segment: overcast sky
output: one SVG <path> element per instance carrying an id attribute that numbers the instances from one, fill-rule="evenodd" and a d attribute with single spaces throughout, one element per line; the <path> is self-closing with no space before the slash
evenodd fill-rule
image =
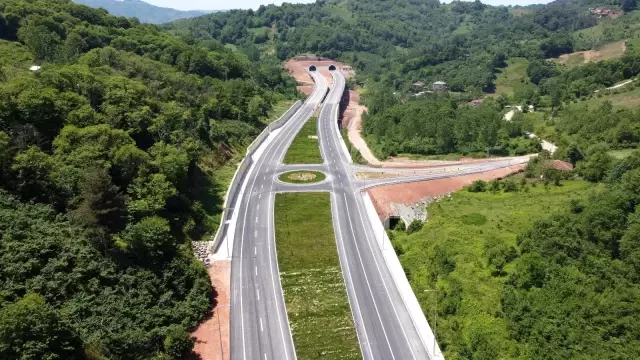
<path id="1" fill-rule="evenodd" d="M 226 0 L 142 0 L 144 1 L 159 6 L 183 10 L 226 10 L 232 8 L 240 8 L 244 9 L 251 8 L 255 9 L 262 4 L 281 4 L 283 0 L 236 0 L 232 1 Z M 524 5 L 546 3 L 553 1 L 551 0 L 481 0 L 484 4 L 499 5 Z M 313 2 L 316 0 L 288 0 L 289 3 L 306 3 Z M 452 0 L 446 0 L 443 2 L 449 2 Z"/>

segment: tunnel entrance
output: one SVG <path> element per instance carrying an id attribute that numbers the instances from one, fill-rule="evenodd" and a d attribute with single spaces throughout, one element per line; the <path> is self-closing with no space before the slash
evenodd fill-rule
<path id="1" fill-rule="evenodd" d="M 332 65 L 329 66 L 329 70 L 331 71 L 335 71 L 336 70 L 336 66 L 332 64 Z"/>
<path id="2" fill-rule="evenodd" d="M 309 71 L 316 71 L 317 69 L 315 65 L 312 65 L 309 67 Z"/>

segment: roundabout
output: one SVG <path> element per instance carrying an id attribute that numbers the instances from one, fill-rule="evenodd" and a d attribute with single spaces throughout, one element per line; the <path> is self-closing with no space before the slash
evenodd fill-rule
<path id="1" fill-rule="evenodd" d="M 292 171 L 283 173 L 278 176 L 278 180 L 284 183 L 295 184 L 312 184 L 321 182 L 326 179 L 326 175 L 322 172 L 307 170 L 300 170 L 298 171 Z"/>

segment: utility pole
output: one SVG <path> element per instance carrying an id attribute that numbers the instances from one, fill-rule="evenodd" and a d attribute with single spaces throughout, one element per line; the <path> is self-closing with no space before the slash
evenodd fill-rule
<path id="1" fill-rule="evenodd" d="M 437 325 L 437 321 L 438 297 L 439 291 L 436 289 L 428 289 L 423 291 L 426 293 L 429 292 L 434 292 L 435 294 L 435 298 L 434 319 L 434 326 L 433 337 L 434 335 L 433 342 L 433 355 L 435 358 L 436 354 L 436 341 Z"/>

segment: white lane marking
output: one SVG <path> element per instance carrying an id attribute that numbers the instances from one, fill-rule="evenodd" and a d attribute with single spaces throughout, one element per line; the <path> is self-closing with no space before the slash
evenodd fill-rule
<path id="1" fill-rule="evenodd" d="M 261 190 L 264 186 L 264 185 L 263 183 L 261 186 Z"/>
<path id="2" fill-rule="evenodd" d="M 260 293 L 258 289 L 256 289 L 256 292 L 257 300 L 260 301 Z"/>
<path id="3" fill-rule="evenodd" d="M 254 246 L 254 255 L 257 255 L 257 248 L 258 247 Z"/>
<path id="4" fill-rule="evenodd" d="M 257 270 L 257 266 L 255 266 L 254 270 L 255 268 L 255 275 L 256 277 L 258 273 Z"/>
<path id="5" fill-rule="evenodd" d="M 263 323 L 261 316 L 259 320 L 260 322 L 260 326 L 261 332 L 264 332 Z"/>
<path id="6" fill-rule="evenodd" d="M 267 355 L 268 354 L 264 353 L 264 359 L 267 360 L 268 358 L 267 359 Z"/>
<path id="7" fill-rule="evenodd" d="M 257 225 L 258 221 L 258 217 L 255 218 L 255 222 Z"/>
<path id="8" fill-rule="evenodd" d="M 261 198 L 261 194 L 259 194 L 258 197 L 259 200 Z"/>
<path id="9" fill-rule="evenodd" d="M 257 230 L 254 230 L 254 237 L 258 238 L 257 237 Z"/>
<path id="10" fill-rule="evenodd" d="M 392 305 L 393 303 L 386 282 L 383 276 L 372 246 L 370 240 L 366 227 L 363 226 L 364 231 L 368 246 L 374 259 L 374 262 L 382 280 L 383 285 L 389 301 Z M 404 327 L 394 306 L 391 306 L 402 331 L 402 332 L 410 350 L 413 358 L 415 359 L 415 354 L 404 329 Z M 365 224 L 362 214 L 361 208 L 357 198 L 355 199 L 361 223 L 361 224 Z M 370 228 L 373 228 L 371 223 L 369 221 Z M 351 214 L 348 211 L 347 214 Z M 356 245 L 357 248 L 357 242 Z"/>
<path id="11" fill-rule="evenodd" d="M 391 345 L 379 311 L 376 300 L 371 287 L 366 271 L 364 267 L 362 258 L 361 256 L 353 227 L 353 224 L 350 216 L 347 216 L 353 238 L 353 242 L 355 245 L 357 254 L 360 261 L 360 265 L 362 269 L 368 289 L 381 325 L 385 339 L 386 339 L 392 358 L 395 359 Z M 348 202 L 345 194 L 343 194 L 344 199 L 346 208 L 348 215 L 350 212 Z"/>
<path id="12" fill-rule="evenodd" d="M 358 341 L 362 344 L 366 344 L 369 350 L 369 354 L 373 357 L 373 354 L 364 322 L 359 304 L 358 299 L 351 275 L 351 271 L 344 244 L 341 228 L 339 222 L 340 217 L 335 215 L 334 220 L 338 222 L 336 225 L 334 221 L 334 226 L 337 230 L 336 234 L 337 234 L 340 240 L 338 242 L 342 250 L 343 256 L 338 258 L 340 262 L 344 261 L 344 267 L 346 271 L 343 272 L 343 278 L 346 276 L 349 280 L 348 284 L 352 285 L 351 286 L 355 306 L 350 307 L 353 313 L 354 323 L 357 324 L 356 317 L 356 311 L 362 324 L 363 335 L 365 336 L 364 342 Z M 332 183 L 332 192 L 331 194 L 336 212 L 337 210 L 337 197 L 335 192 L 335 188 Z M 345 287 L 347 287 L 347 282 L 345 278 Z"/>
<path id="13" fill-rule="evenodd" d="M 244 327 L 244 311 L 241 310 L 242 340 L 243 344 L 243 358 L 246 359 L 246 345 Z M 291 123 L 291 125 L 287 127 L 287 130 L 299 130 L 304 123 L 299 124 Z M 246 225 L 248 206 L 245 208 L 245 212 L 243 222 L 243 231 Z M 256 168 L 259 169 L 263 165 L 267 157 L 268 156 L 264 156 L 261 160 L 261 164 Z M 282 324 L 283 323 L 279 322 L 282 337 L 284 343 L 284 334 Z M 278 148 L 276 148 L 271 157 L 271 161 L 278 153 Z M 276 305 L 276 309 L 278 314 L 278 318 L 281 318 L 280 311 L 280 307 Z M 244 238 L 244 230 L 243 235 L 241 239 L 241 260 L 242 258 L 242 246 Z M 290 359 L 289 358 L 289 354 L 286 348 L 285 350 L 286 360 Z M 240 306 L 242 310 L 243 305 L 242 296 L 240 296 Z M 255 177 L 251 188 L 253 188 L 257 180 L 257 177 Z M 291 345 L 293 348 L 293 339 L 289 330 L 289 334 L 291 339 Z M 270 263 L 272 262 L 271 251 L 269 256 Z M 272 283 L 274 283 L 273 271 L 271 272 L 272 278 Z M 288 325 L 288 317 L 285 312 L 285 317 Z M 281 146 L 289 142 L 285 141 L 281 143 Z M 294 132 L 287 134 L 283 132 L 283 135 L 286 134 L 285 137 L 289 135 Z M 312 114 L 305 114 L 305 117 L 308 117 Z M 271 188 L 273 191 L 273 180 L 271 184 Z M 260 204 L 257 205 L 257 210 L 259 210 Z M 270 149 L 267 149 L 266 153 L 273 148 L 270 147 Z M 275 296 L 275 284 L 273 290 Z M 265 359 L 267 359 L 266 353 L 264 353 Z M 272 216 L 272 220 L 269 226 L 274 221 Z M 277 280 L 281 281 L 280 280 L 279 275 Z M 259 198 L 262 196 L 259 194 Z M 241 268 L 241 274 L 242 272 L 242 266 Z M 266 176 L 264 178 L 266 181 Z M 242 278 L 242 273 L 240 277 Z M 271 245 L 269 242 L 269 246 Z M 277 263 L 276 266 L 277 269 Z M 295 348 L 294 351 L 295 354 Z"/>

